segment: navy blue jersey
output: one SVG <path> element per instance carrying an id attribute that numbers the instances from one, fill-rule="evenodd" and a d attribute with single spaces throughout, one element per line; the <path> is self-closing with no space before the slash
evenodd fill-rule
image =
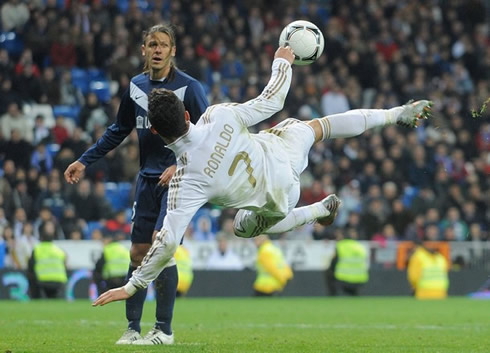
<path id="1" fill-rule="evenodd" d="M 123 94 L 115 123 L 109 126 L 101 138 L 80 157 L 79 161 L 86 166 L 91 164 L 119 145 L 130 133 L 133 128 L 137 129 L 139 141 L 140 159 L 140 175 L 147 177 L 159 177 L 163 171 L 172 165 L 177 163 L 173 152 L 165 147 L 163 140 L 157 135 L 152 134 L 149 128 L 151 126 L 147 117 L 148 97 L 149 92 L 155 88 L 165 88 L 173 91 L 183 102 L 187 111 L 189 111 L 191 120 L 194 124 L 209 105 L 201 84 L 193 78 L 179 70 L 175 70 L 175 76 L 170 82 L 166 79 L 162 81 L 151 81 L 148 73 L 142 73 L 132 78 L 129 89 Z"/>

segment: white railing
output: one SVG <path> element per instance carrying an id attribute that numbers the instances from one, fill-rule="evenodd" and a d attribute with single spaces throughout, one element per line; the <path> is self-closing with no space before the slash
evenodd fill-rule
<path id="1" fill-rule="evenodd" d="M 297 270 L 323 270 L 327 268 L 334 253 L 335 241 L 305 241 L 285 240 L 283 241 L 274 241 L 283 251 L 287 261 Z M 466 267 L 490 268 L 490 242 L 449 242 L 449 257 L 455 266 L 462 262 Z M 55 241 L 67 253 L 68 269 L 92 269 L 96 261 L 102 253 L 102 243 L 98 241 L 68 241 Z M 382 247 L 378 242 L 362 242 L 370 251 L 370 265 L 374 268 L 395 268 L 399 254 L 400 242 L 394 242 Z M 199 270 L 207 269 L 210 256 L 217 250 L 217 243 L 212 241 L 200 242 L 186 240 L 184 244 L 191 254 L 194 269 Z M 245 267 L 254 268 L 256 253 L 256 248 L 252 240 L 244 239 L 238 239 L 229 242 L 229 247 L 240 259 Z M 131 242 L 127 241 L 123 243 L 129 248 Z"/>

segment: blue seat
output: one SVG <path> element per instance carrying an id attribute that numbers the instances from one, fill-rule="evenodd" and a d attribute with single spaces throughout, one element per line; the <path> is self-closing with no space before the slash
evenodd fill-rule
<path id="1" fill-rule="evenodd" d="M 110 90 L 110 85 L 109 81 L 105 80 L 94 80 L 96 81 L 91 81 L 89 87 L 89 91 L 95 93 L 100 102 L 104 103 L 108 103 L 110 100 L 112 96 Z"/>
<path id="2" fill-rule="evenodd" d="M 86 71 L 89 81 L 103 80 L 107 80 L 106 74 L 105 74 L 104 70 L 92 68 L 91 68 Z"/>
<path id="3" fill-rule="evenodd" d="M 73 85 L 80 89 L 83 94 L 84 94 L 88 93 L 90 80 L 87 71 L 83 69 L 75 67 L 74 66 L 71 70 L 72 80 Z"/>
<path id="4" fill-rule="evenodd" d="M 118 183 L 110 182 L 105 182 L 105 195 L 107 199 L 110 203 L 113 209 L 117 211 L 125 209 L 129 207 L 130 195 L 132 187 L 131 183 L 125 182 Z"/>
<path id="5" fill-rule="evenodd" d="M 402 202 L 404 206 L 408 208 L 411 206 L 413 199 L 417 196 L 419 192 L 419 188 L 412 186 L 408 186 L 404 188 L 404 193 L 402 196 Z"/>
<path id="6" fill-rule="evenodd" d="M 154 8 L 153 7 L 149 1 L 145 0 L 137 0 L 137 5 L 140 10 L 145 13 L 146 12 L 150 11 Z M 129 0 L 117 0 L 117 6 L 122 13 L 126 13 L 128 11 L 129 7 Z"/>
<path id="7" fill-rule="evenodd" d="M 132 187 L 132 183 L 128 182 L 121 182 L 119 183 L 118 184 L 118 189 L 120 197 L 120 201 L 124 208 L 131 206 L 130 203 Z"/>
<path id="8" fill-rule="evenodd" d="M 20 37 L 14 32 L 0 32 L 0 48 L 6 49 L 10 56 L 14 56 L 15 57 L 19 56 L 22 52 L 24 48 L 24 43 Z"/>
<path id="9" fill-rule="evenodd" d="M 55 117 L 60 116 L 60 115 L 74 120 L 77 126 L 79 123 L 79 114 L 81 109 L 80 106 L 76 105 L 72 106 L 66 105 L 55 105 L 57 106 L 53 106 L 53 113 Z"/>
<path id="10" fill-rule="evenodd" d="M 128 11 L 129 5 L 129 0 L 117 0 L 117 6 L 122 13 L 126 13 Z"/>
<path id="11" fill-rule="evenodd" d="M 47 144 L 46 147 L 47 150 L 53 159 L 55 158 L 57 153 L 58 153 L 60 149 L 60 145 L 55 143 L 50 143 L 52 144 Z"/>
<path id="12" fill-rule="evenodd" d="M 84 230 L 83 233 L 84 239 L 91 239 L 92 232 L 95 230 L 102 229 L 103 227 L 101 223 L 97 221 L 89 221 L 91 222 L 87 222 L 87 226 Z"/>

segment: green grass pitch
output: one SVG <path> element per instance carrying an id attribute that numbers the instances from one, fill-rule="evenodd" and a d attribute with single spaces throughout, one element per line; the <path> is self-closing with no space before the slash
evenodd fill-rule
<path id="1" fill-rule="evenodd" d="M 377 352 L 490 352 L 490 301 L 453 298 L 441 301 L 418 301 L 409 297 L 319 298 L 219 298 L 207 299 L 187 298 L 177 299 L 173 327 L 177 344 L 168 347 L 156 346 L 141 347 L 131 346 L 118 346 L 114 344 L 126 327 L 123 302 L 113 303 L 103 307 L 92 308 L 88 300 L 78 300 L 74 302 L 58 301 L 36 301 L 26 302 L 0 301 L 0 353 L 39 352 L 208 352 Z M 155 307 L 155 302 L 146 302 L 142 324 L 144 334 L 152 327 Z"/>

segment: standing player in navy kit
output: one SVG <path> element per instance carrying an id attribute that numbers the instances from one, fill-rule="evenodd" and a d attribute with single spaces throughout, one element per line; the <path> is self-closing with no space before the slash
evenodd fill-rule
<path id="1" fill-rule="evenodd" d="M 176 167 L 175 155 L 165 144 L 159 136 L 151 133 L 147 115 L 148 95 L 153 88 L 165 88 L 173 91 L 183 102 L 191 117 L 191 121 L 195 124 L 209 104 L 202 87 L 198 81 L 177 69 L 173 62 L 176 50 L 174 30 L 166 25 L 156 25 L 143 33 L 142 55 L 145 59 L 144 72 L 132 78 L 129 89 L 123 94 L 115 123 L 108 127 L 103 136 L 76 161 L 67 168 L 64 174 L 67 183 L 78 183 L 85 168 L 99 159 L 116 147 L 136 128 L 139 138 L 140 160 L 140 170 L 136 188 L 135 201 L 133 211 L 133 226 L 131 238 L 132 243 L 130 252 L 131 262 L 128 274 L 128 278 L 141 263 L 157 233 L 161 229 L 167 208 L 167 187 Z M 146 291 L 141 291 L 126 302 L 126 316 L 129 322 L 128 329 L 116 343 L 121 344 L 172 344 L 174 340 L 171 325 L 178 278 L 175 260 L 160 273 L 155 282 L 157 296 L 156 325 L 143 339 L 140 334 L 141 330 L 140 323 Z"/>

